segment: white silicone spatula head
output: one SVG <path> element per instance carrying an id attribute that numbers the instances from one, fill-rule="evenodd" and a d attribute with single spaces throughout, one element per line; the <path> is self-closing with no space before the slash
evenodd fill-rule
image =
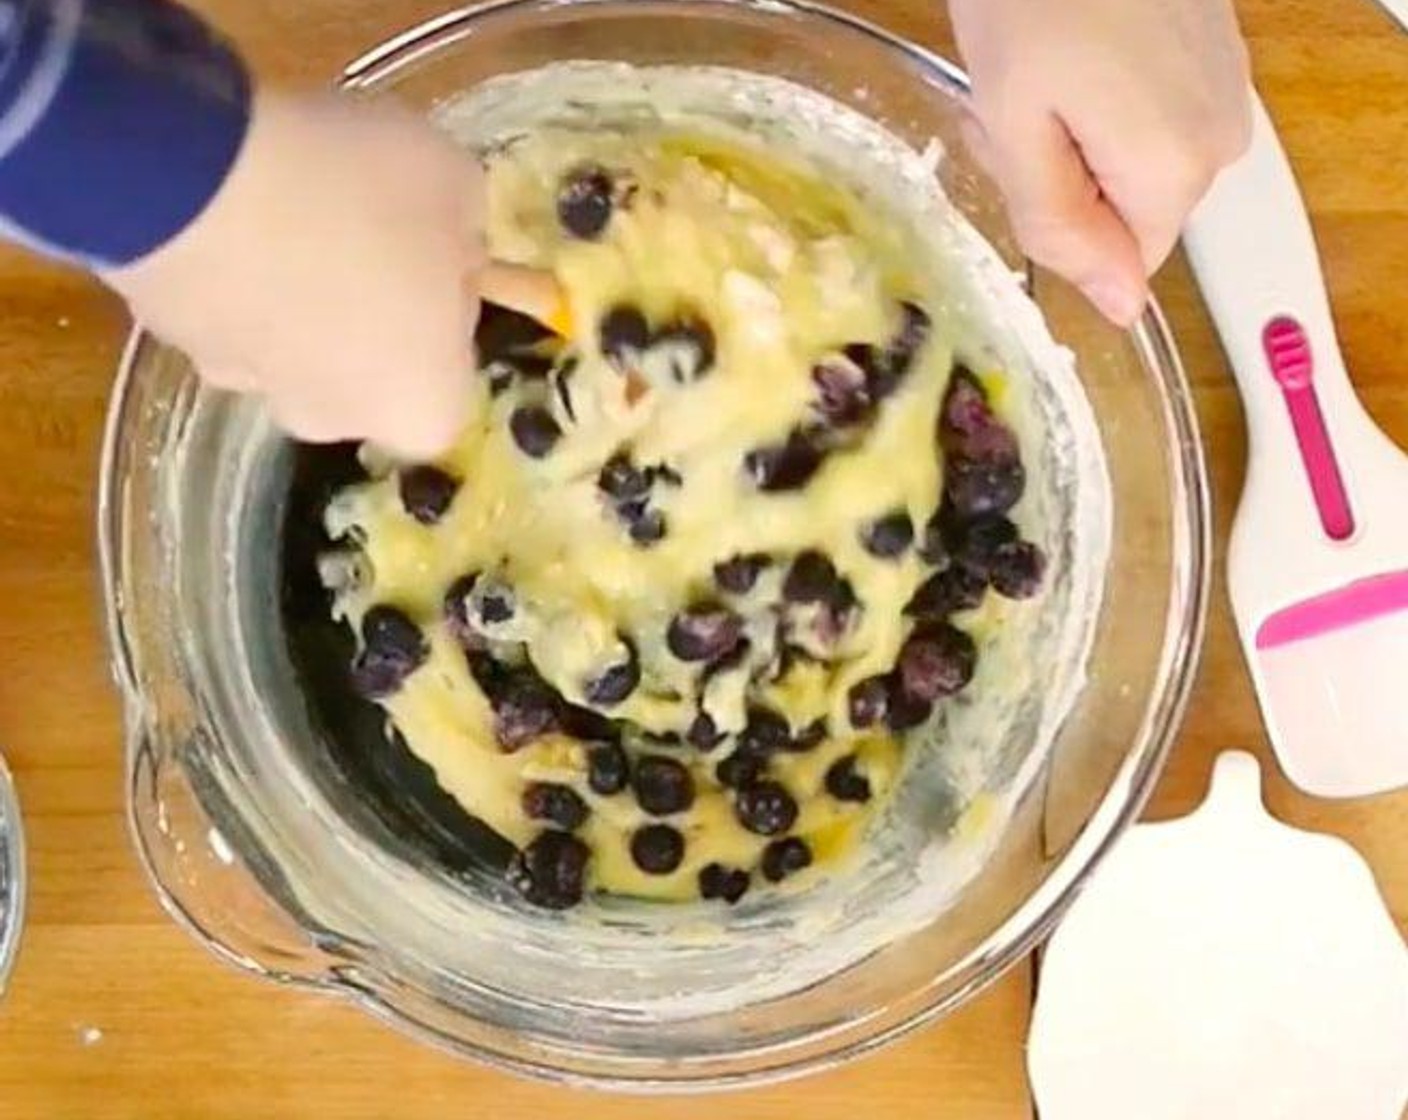
<path id="1" fill-rule="evenodd" d="M 1262 808 L 1258 765 L 1248 753 L 1222 755 L 1207 802 L 1189 818 L 1131 829 L 1057 930 L 1044 954 L 1029 1046 L 1029 1067 L 1042 1120 L 1399 1120 L 1408 1101 L 1408 954 L 1362 857 L 1338 839 L 1303 832 L 1275 822 Z"/>

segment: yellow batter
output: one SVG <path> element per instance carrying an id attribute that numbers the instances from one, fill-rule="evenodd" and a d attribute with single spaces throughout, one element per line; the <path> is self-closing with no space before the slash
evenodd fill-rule
<path id="1" fill-rule="evenodd" d="M 587 888 L 659 900 L 698 897 L 700 870 L 712 863 L 751 872 L 754 890 L 766 886 L 756 869 L 770 838 L 743 826 L 715 770 L 730 749 L 642 739 L 685 735 L 702 708 L 726 737 L 742 730 L 750 707 L 764 705 L 783 715 L 796 735 L 824 719 L 827 733 L 813 747 L 774 754 L 767 769 L 800 806 L 788 834 L 804 839 L 814 858 L 809 874 L 846 853 L 894 781 L 900 751 L 889 731 L 852 728 L 846 699 L 853 684 L 891 670 L 912 625 L 902 609 L 932 569 L 910 548 L 897 557 L 877 556 L 862 543 L 861 528 L 872 519 L 905 510 L 919 536 L 937 505 L 943 479 L 934 431 L 953 356 L 938 319 L 898 385 L 865 425 L 831 445 L 808 484 L 797 490 L 766 491 L 747 467 L 750 450 L 778 446 L 816 416 L 814 368 L 857 342 L 883 349 L 905 328 L 902 302 L 933 303 L 910 266 L 904 230 L 811 170 L 691 135 L 562 132 L 524 138 L 489 158 L 491 255 L 553 270 L 566 290 L 579 337 L 541 350 L 557 367 L 550 377 L 518 377 L 495 393 L 486 354 L 476 421 L 437 466 L 460 483 L 447 510 L 430 525 L 406 512 L 396 468 L 374 464 L 374 480 L 342 493 L 327 510 L 328 529 L 359 548 L 358 577 L 343 586 L 338 607 L 355 628 L 373 604 L 392 604 L 419 624 L 429 656 L 381 702 L 404 739 L 466 810 L 521 847 L 545 827 L 527 816 L 521 800 L 529 782 L 569 785 L 590 811 L 576 833 L 590 848 Z M 511 588 L 514 616 L 483 638 L 490 656 L 529 664 L 569 702 L 588 706 L 587 684 L 634 652 L 641 679 L 620 703 L 589 705 L 618 723 L 628 756 L 667 755 L 688 767 L 696 792 L 689 810 L 651 818 L 629 790 L 602 796 L 587 785 L 586 746 L 554 730 L 510 751 L 495 740 L 495 716 L 443 611 L 446 589 L 471 572 L 484 587 Z M 779 678 L 775 603 L 790 560 L 809 549 L 825 554 L 855 594 L 840 633 L 813 630 L 805 608 L 788 615 L 794 645 L 820 645 L 821 660 L 796 655 Z M 640 352 L 604 354 L 596 324 L 619 307 L 636 308 L 652 328 L 703 322 L 712 338 L 712 362 L 700 373 L 697 351 L 679 368 Z M 750 643 L 739 666 L 711 670 L 673 655 L 666 636 L 672 619 L 684 606 L 719 603 L 738 614 Z M 649 507 L 664 535 L 642 544 L 598 487 L 603 466 L 620 454 L 637 466 L 666 466 L 651 488 Z M 605 227 L 585 238 L 563 227 L 562 184 L 585 169 L 604 168 L 613 194 Z M 672 872 L 648 873 L 632 859 L 631 837 L 648 823 L 667 823 L 684 837 L 683 857 Z M 723 594 L 714 581 L 716 563 L 759 552 L 774 559 L 747 596 Z M 836 760 L 852 754 L 873 795 L 864 803 L 827 796 L 824 776 Z M 514 411 L 536 405 L 558 431 L 542 455 L 526 454 L 514 436 Z"/>

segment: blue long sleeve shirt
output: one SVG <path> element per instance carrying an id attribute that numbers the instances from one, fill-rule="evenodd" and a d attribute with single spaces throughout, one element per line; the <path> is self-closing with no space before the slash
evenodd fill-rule
<path id="1" fill-rule="evenodd" d="M 251 91 L 249 76 L 238 55 L 191 12 L 167 0 L 0 0 L 0 236 L 91 268 L 111 268 L 134 262 L 175 236 L 201 213 L 231 170 L 247 131 Z"/>

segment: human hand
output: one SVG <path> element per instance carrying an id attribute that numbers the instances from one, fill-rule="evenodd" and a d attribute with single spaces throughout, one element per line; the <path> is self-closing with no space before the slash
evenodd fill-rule
<path id="1" fill-rule="evenodd" d="M 1004 190 L 1017 239 L 1032 258 L 1075 283 L 1108 318 L 1124 326 L 1134 322 L 1148 298 L 1147 280 L 1172 250 L 1183 222 L 1223 167 L 1234 160 L 1250 142 L 1249 65 L 1230 0 L 949 0 L 957 38 L 974 86 L 968 143 Z"/>
<path id="2" fill-rule="evenodd" d="M 370 438 L 410 457 L 428 458 L 443 450 L 462 429 L 471 397 L 473 327 L 478 313 L 477 278 L 483 267 L 483 184 L 479 167 L 413 113 L 327 95 L 296 95 L 256 93 L 249 133 L 231 174 L 203 214 L 170 243 L 130 266 L 106 272 L 103 278 L 127 299 L 137 317 L 157 335 L 188 352 L 204 379 L 224 388 L 262 394 L 282 427 L 309 441 Z"/>

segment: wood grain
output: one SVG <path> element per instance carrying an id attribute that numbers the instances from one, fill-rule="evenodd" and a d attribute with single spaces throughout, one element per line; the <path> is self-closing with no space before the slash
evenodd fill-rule
<path id="1" fill-rule="evenodd" d="M 219 966 L 161 914 L 131 853 L 120 814 L 120 724 L 99 627 L 91 525 L 102 411 L 124 328 L 120 308 L 81 278 L 7 253 L 0 258 L 0 743 L 17 774 L 31 845 L 31 913 L 17 971 L 0 1013 L 0 1119 L 326 1116 L 330 1119 L 455 1116 L 712 1118 L 722 1106 L 762 1120 L 799 1114 L 818 1120 L 858 1116 L 1017 1120 L 1030 1115 L 1021 1056 L 1031 983 L 1021 968 L 948 1020 L 848 1069 L 729 1102 L 669 1100 L 654 1104 L 555 1091 L 481 1070 L 406 1041 L 347 1006 L 255 982 Z M 1408 42 L 1368 0 L 1245 0 L 1240 7 L 1262 84 L 1314 212 L 1348 361 L 1371 411 L 1399 442 L 1408 446 L 1408 161 Z M 436 10 L 434 0 L 210 0 L 205 6 L 272 74 L 320 81 L 360 50 Z M 1219 586 L 1202 674 L 1185 730 L 1150 811 L 1157 818 L 1186 812 L 1201 799 L 1215 752 L 1240 745 L 1269 756 Z M 1244 453 L 1239 407 L 1221 353 L 1184 265 L 1175 260 L 1159 281 L 1196 390 L 1213 469 L 1220 543 L 1236 497 Z M 1341 805 L 1300 798 L 1269 766 L 1268 801 L 1287 821 L 1344 836 L 1370 860 L 1400 927 L 1408 931 L 1408 793 Z M 889 0 L 853 0 L 854 10 L 939 47 L 946 43 L 942 16 L 926 4 Z"/>

